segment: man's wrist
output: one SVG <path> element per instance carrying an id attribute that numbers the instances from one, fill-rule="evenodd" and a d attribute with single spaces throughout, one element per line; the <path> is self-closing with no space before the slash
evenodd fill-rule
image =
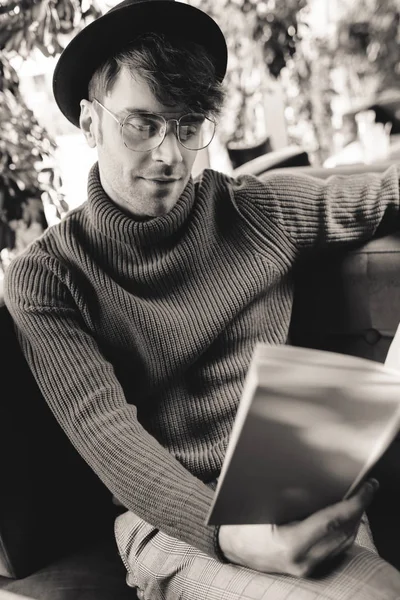
<path id="1" fill-rule="evenodd" d="M 214 535 L 213 539 L 214 543 L 214 548 L 216 556 L 219 561 L 224 563 L 228 563 L 229 562 L 225 556 L 221 548 L 219 540 L 220 528 L 220 526 L 216 526 L 214 530 Z"/>

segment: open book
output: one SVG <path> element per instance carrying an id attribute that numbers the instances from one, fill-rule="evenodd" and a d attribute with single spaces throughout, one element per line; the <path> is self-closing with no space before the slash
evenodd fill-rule
<path id="1" fill-rule="evenodd" d="M 393 368 L 398 352 L 392 347 L 388 357 L 392 366 L 385 365 L 366 359 L 331 352 L 288 346 L 273 346 L 258 343 L 252 357 L 213 503 L 207 518 L 207 524 L 249 524 L 270 523 L 281 524 L 303 519 L 320 509 L 346 498 L 353 493 L 394 438 L 400 426 L 400 372 Z"/>

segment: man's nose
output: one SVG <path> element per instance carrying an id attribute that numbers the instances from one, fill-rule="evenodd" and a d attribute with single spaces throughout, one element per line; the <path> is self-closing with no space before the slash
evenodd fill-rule
<path id="1" fill-rule="evenodd" d="M 181 151 L 182 147 L 177 138 L 176 123 L 171 121 L 167 125 L 167 131 L 164 139 L 158 147 L 154 149 L 152 153 L 155 160 L 161 160 L 167 164 L 176 164 L 182 162 L 183 159 Z"/>

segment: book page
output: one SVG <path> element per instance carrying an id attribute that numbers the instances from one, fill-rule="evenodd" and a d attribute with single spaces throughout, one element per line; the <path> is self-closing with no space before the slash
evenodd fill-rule
<path id="1" fill-rule="evenodd" d="M 396 332 L 388 351 L 388 353 L 385 362 L 385 366 L 396 370 L 400 372 L 400 325 L 399 325 Z"/>
<path id="2" fill-rule="evenodd" d="M 372 360 L 320 350 L 259 344 L 255 348 L 215 495 L 206 522 L 210 524 L 238 524 L 271 523 L 280 524 L 302 519 L 322 508 L 341 500 L 349 494 L 383 453 L 397 432 L 400 421 L 400 371 Z M 400 343 L 400 331 L 396 341 Z"/>
<path id="3" fill-rule="evenodd" d="M 394 418 L 388 422 L 386 431 L 382 436 L 364 467 L 346 495 L 346 497 L 350 496 L 364 477 L 365 475 L 385 451 L 389 443 L 395 436 L 399 428 L 399 419 Z M 400 325 L 399 325 L 388 351 L 384 364 L 386 368 L 395 370 L 396 372 L 400 372 Z"/>

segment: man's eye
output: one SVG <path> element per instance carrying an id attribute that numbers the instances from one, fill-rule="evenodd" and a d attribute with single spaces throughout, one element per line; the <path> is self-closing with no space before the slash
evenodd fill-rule
<path id="1" fill-rule="evenodd" d="M 154 123 L 148 122 L 139 121 L 135 121 L 130 124 L 139 131 L 155 131 L 156 127 Z"/>
<path id="2" fill-rule="evenodd" d="M 147 136 L 145 137 L 150 137 L 157 134 L 158 130 L 158 125 L 155 123 L 147 120 L 139 119 L 132 119 L 125 123 L 128 128 L 132 134 L 136 132 Z"/>
<path id="3" fill-rule="evenodd" d="M 194 136 L 198 135 L 199 131 L 200 131 L 201 125 L 192 123 L 194 124 L 186 125 L 182 125 L 181 124 L 179 133 L 182 140 L 187 140 Z"/>
<path id="4" fill-rule="evenodd" d="M 192 135 L 196 134 L 198 130 L 198 126 L 193 124 L 192 125 L 188 125 L 183 127 L 184 133 L 187 135 Z"/>
<path id="5" fill-rule="evenodd" d="M 145 124 L 135 123 L 137 124 L 133 124 L 133 125 L 137 130 L 142 131 L 150 131 L 151 129 L 151 125 Z"/>

